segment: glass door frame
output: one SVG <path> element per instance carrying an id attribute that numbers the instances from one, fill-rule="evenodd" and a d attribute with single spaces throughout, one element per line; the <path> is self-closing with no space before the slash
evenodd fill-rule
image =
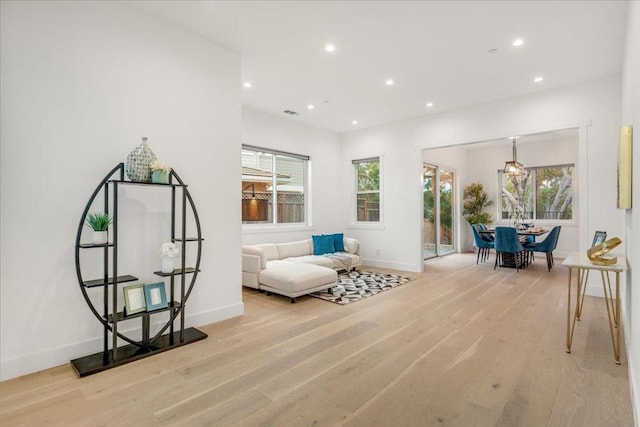
<path id="1" fill-rule="evenodd" d="M 425 168 L 431 168 L 435 170 L 434 199 L 434 218 L 435 238 L 433 255 L 426 256 L 425 249 L 425 240 L 424 225 L 421 227 L 422 231 L 422 257 L 423 261 L 451 254 L 456 253 L 457 249 L 456 239 L 457 235 L 457 226 L 456 199 L 457 201 L 456 180 L 457 172 L 455 169 L 422 160 L 422 196 L 423 200 L 422 217 L 424 223 L 424 192 Z M 444 253 L 440 250 L 442 245 L 441 240 L 442 235 L 441 228 L 441 181 L 440 177 L 442 169 L 452 174 L 451 197 L 451 230 L 452 232 L 451 239 L 452 250 Z"/>

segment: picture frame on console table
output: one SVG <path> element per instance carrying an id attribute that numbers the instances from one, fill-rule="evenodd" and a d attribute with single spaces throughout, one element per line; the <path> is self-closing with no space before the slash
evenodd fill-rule
<path id="1" fill-rule="evenodd" d="M 601 244 L 606 241 L 607 233 L 606 231 L 596 231 L 594 237 L 592 244 L 592 247 Z"/>
<path id="2" fill-rule="evenodd" d="M 127 286 L 123 288 L 125 304 L 125 315 L 129 315 L 138 313 L 143 312 L 147 310 L 147 306 L 145 298 L 144 284 L 138 284 L 134 285 Z"/>

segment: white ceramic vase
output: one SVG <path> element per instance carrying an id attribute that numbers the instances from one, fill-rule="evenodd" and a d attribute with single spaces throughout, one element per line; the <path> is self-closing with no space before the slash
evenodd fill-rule
<path id="1" fill-rule="evenodd" d="M 106 244 L 108 241 L 108 232 L 106 231 L 95 231 L 94 229 L 93 234 L 93 244 Z"/>
<path id="2" fill-rule="evenodd" d="M 161 259 L 162 261 L 162 265 L 161 269 L 162 273 L 172 273 L 174 270 L 174 260 L 175 258 L 167 256 L 163 256 Z"/>

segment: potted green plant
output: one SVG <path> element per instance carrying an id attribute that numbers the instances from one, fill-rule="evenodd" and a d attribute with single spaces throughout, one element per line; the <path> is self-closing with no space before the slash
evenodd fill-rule
<path id="1" fill-rule="evenodd" d="M 155 159 L 150 165 L 151 173 L 152 171 L 151 178 L 151 182 L 154 183 L 169 184 L 169 175 L 171 168 L 167 165 Z"/>
<path id="2" fill-rule="evenodd" d="M 90 213 L 86 219 L 86 225 L 90 227 L 93 231 L 93 238 L 92 242 L 95 244 L 104 244 L 108 242 L 108 227 L 112 222 L 112 218 L 108 214 L 104 213 Z"/>
<path id="3" fill-rule="evenodd" d="M 494 202 L 489 199 L 488 195 L 484 189 L 482 183 L 478 182 L 471 184 L 464 189 L 463 196 L 464 200 L 463 205 L 463 215 L 470 224 L 486 224 L 492 222 L 491 214 L 485 211 L 486 208 L 493 206 Z"/>

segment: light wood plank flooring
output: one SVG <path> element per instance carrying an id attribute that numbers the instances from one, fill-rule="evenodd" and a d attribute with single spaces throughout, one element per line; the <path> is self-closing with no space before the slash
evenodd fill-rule
<path id="1" fill-rule="evenodd" d="M 626 356 L 619 367 L 614 363 L 604 302 L 588 296 L 575 334 L 573 354 L 564 353 L 567 271 L 558 262 L 550 274 L 543 259 L 518 274 L 512 269 L 494 269 L 491 262 L 476 266 L 474 254 L 460 254 L 426 262 L 425 274 L 407 274 L 416 278 L 410 283 L 346 307 L 307 297 L 300 297 L 295 305 L 286 298 L 244 290 L 246 315 L 200 328 L 209 334 L 209 339 L 80 380 L 68 365 L 0 383 L 0 425 L 96 426 L 100 425 L 275 426 L 297 425 L 407 426 L 633 426 Z"/>

